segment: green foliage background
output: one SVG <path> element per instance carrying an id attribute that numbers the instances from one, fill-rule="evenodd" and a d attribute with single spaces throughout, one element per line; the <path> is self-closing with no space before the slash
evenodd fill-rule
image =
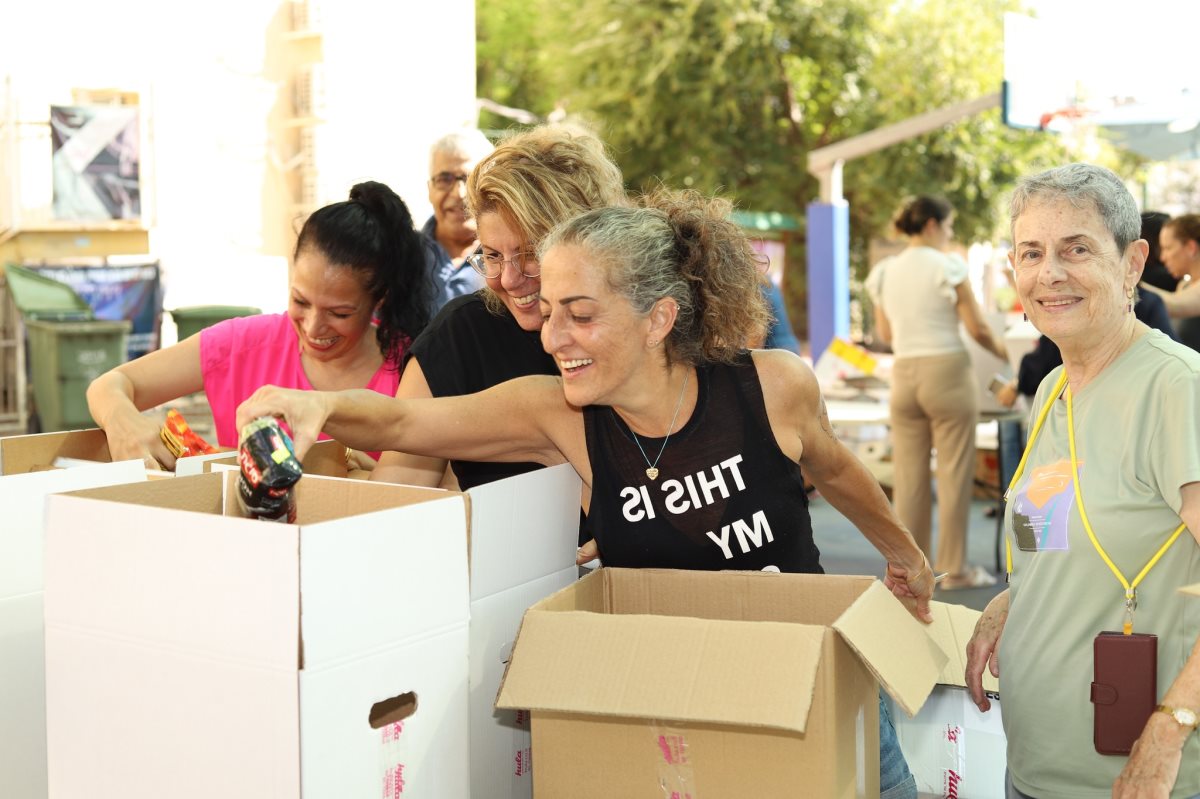
<path id="1" fill-rule="evenodd" d="M 486 0 L 477 6 L 478 96 L 547 116 L 583 119 L 608 142 L 634 191 L 661 183 L 724 195 L 744 210 L 783 212 L 803 220 L 807 205 L 818 198 L 818 183 L 806 170 L 808 151 L 912 116 L 1000 90 L 1003 71 L 1003 12 L 1022 10 L 1018 0 L 668 0 Z M 851 265 L 856 278 L 864 275 L 869 238 L 887 233 L 888 221 L 904 195 L 938 193 L 955 204 L 957 238 L 966 243 L 990 239 L 1003 230 L 1002 200 L 1020 174 L 1069 160 L 1062 141 L 1053 136 L 1006 128 L 998 108 L 846 164 L 843 182 L 851 210 Z M 788 257 L 787 298 L 794 327 L 805 330 L 803 234 Z M 481 128 L 508 128 L 509 120 L 484 113 Z"/>

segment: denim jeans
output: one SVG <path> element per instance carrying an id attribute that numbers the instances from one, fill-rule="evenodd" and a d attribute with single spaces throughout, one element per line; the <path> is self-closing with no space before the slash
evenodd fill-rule
<path id="1" fill-rule="evenodd" d="M 890 714 L 881 694 L 879 700 L 880 742 L 880 799 L 917 799 L 917 790 L 915 779 L 909 769 L 905 758 L 901 750 Z"/>

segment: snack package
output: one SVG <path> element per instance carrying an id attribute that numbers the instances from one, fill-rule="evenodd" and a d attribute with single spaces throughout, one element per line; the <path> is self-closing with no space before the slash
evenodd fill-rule
<path id="1" fill-rule="evenodd" d="M 246 517 L 267 521 L 294 523 L 296 512 L 293 487 L 302 475 L 302 468 L 295 456 L 293 442 L 274 417 L 259 417 L 246 425 L 241 429 L 238 456 L 240 473 L 237 483 L 239 504 Z"/>
<path id="2" fill-rule="evenodd" d="M 160 437 L 166 447 L 176 458 L 217 452 L 216 448 L 213 447 L 191 429 L 182 415 L 175 409 L 169 409 L 163 426 L 160 432 Z"/>

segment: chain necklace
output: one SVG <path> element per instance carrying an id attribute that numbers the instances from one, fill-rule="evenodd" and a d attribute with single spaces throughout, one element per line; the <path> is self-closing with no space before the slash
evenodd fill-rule
<path id="1" fill-rule="evenodd" d="M 629 430 L 648 467 L 645 472 L 649 480 L 656 480 L 659 474 L 657 466 L 665 450 L 682 405 L 690 372 L 685 371 L 685 376 L 675 411 L 660 450 L 653 463 L 649 459 L 637 435 L 630 426 Z"/>

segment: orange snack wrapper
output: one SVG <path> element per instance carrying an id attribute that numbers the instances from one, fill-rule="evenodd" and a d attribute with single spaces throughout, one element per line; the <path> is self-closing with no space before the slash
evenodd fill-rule
<path id="1" fill-rule="evenodd" d="M 168 409 L 166 420 L 160 432 L 160 436 L 165 446 L 177 458 L 195 455 L 214 453 L 218 451 L 192 430 L 182 415 L 175 409 Z"/>

